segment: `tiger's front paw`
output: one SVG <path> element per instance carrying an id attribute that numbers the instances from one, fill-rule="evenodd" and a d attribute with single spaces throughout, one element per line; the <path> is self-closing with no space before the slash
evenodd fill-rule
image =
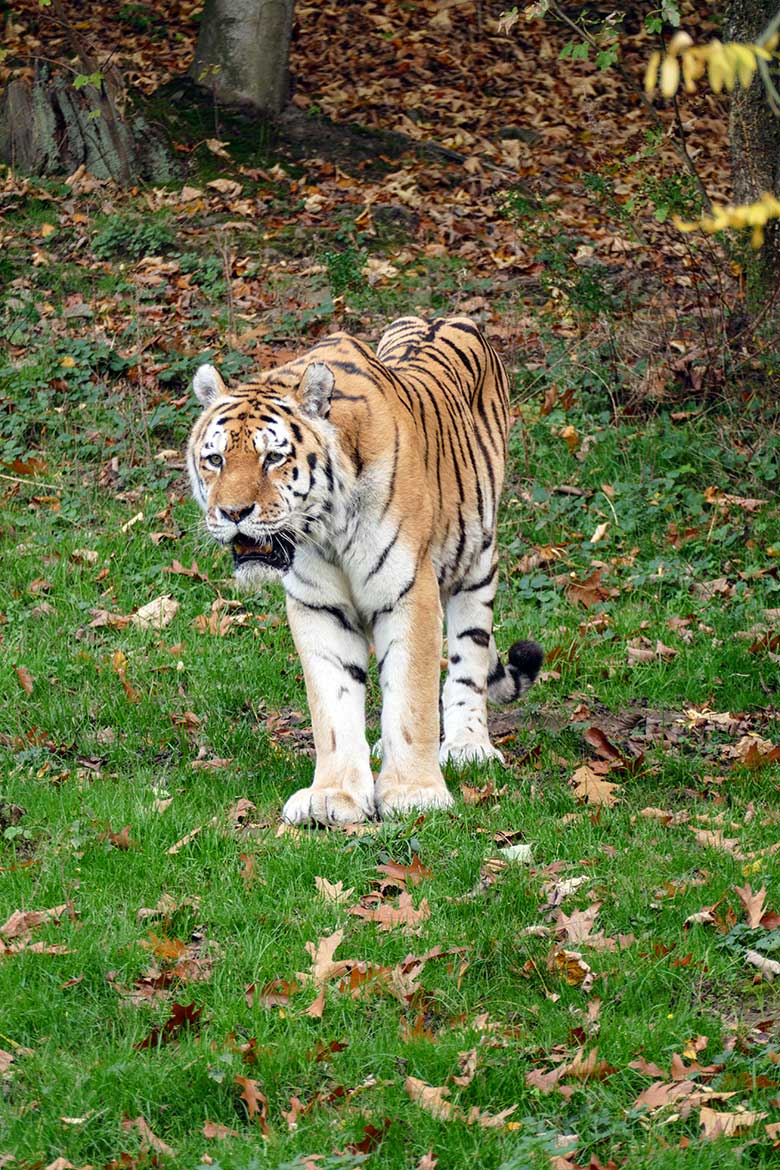
<path id="1" fill-rule="evenodd" d="M 347 788 L 344 784 L 332 783 L 328 784 L 316 784 L 298 791 L 287 800 L 282 811 L 282 820 L 291 824 L 315 823 L 328 825 L 359 822 L 376 817 L 376 811 L 372 785 L 364 789 L 354 785 Z"/>
<path id="2" fill-rule="evenodd" d="M 471 763 L 483 764 L 493 760 L 498 761 L 501 765 L 505 765 L 504 755 L 488 741 L 460 740 L 445 741 L 440 746 L 439 761 L 442 765 L 448 762 L 457 767 L 462 767 Z"/>
<path id="3" fill-rule="evenodd" d="M 403 814 L 416 809 L 437 808 L 450 808 L 454 802 L 442 777 L 427 779 L 417 777 L 408 781 L 401 780 L 396 774 L 384 777 L 380 775 L 376 785 L 376 804 L 379 815 L 384 818 L 397 814 Z"/>

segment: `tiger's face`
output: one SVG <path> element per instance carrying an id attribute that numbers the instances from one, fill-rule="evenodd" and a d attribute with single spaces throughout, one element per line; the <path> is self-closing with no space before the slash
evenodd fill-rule
<path id="1" fill-rule="evenodd" d="M 208 531 L 221 545 L 231 545 L 236 578 L 247 587 L 262 579 L 283 574 L 291 567 L 297 542 L 307 540 L 327 512 L 333 484 L 332 428 L 326 421 L 335 379 L 327 366 L 316 362 L 307 367 L 299 386 L 288 391 L 268 385 L 231 393 L 213 366 L 200 366 L 193 382 L 194 393 L 205 409 L 193 427 L 186 454 L 193 494 L 203 510 Z"/>

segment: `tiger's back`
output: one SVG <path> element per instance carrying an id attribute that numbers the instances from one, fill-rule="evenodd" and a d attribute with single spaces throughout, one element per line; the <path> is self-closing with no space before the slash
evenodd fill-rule
<path id="1" fill-rule="evenodd" d="M 399 401 L 412 416 L 425 463 L 429 493 L 435 505 L 431 552 L 442 592 L 449 593 L 495 532 L 499 499 L 503 484 L 509 423 L 509 391 L 507 375 L 494 350 L 467 316 L 429 322 L 409 316 L 391 323 L 377 346 L 377 358 L 396 375 Z"/>

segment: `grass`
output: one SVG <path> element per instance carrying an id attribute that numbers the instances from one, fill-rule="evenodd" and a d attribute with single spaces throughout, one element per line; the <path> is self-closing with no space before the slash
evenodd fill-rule
<path id="1" fill-rule="evenodd" d="M 488 1170 L 549 1166 L 566 1134 L 577 1151 L 565 1165 L 629 1165 L 633 1170 L 772 1164 L 776 1153 L 760 1119 L 747 1134 L 712 1142 L 700 1139 L 700 1104 L 648 1113 L 634 1105 L 653 1079 L 668 1080 L 672 1057 L 706 1036 L 689 1079 L 711 1091 L 735 1093 L 710 1107 L 732 1112 L 740 1105 L 778 1121 L 778 993 L 745 962 L 746 947 L 772 957 L 780 944 L 775 927 L 747 932 L 736 886 L 767 884 L 769 908 L 780 900 L 772 848 L 780 814 L 778 763 L 733 760 L 726 754 L 748 731 L 777 742 L 777 415 L 774 401 L 689 403 L 676 411 L 635 414 L 616 406 L 580 366 L 515 375 L 519 425 L 514 432 L 501 535 L 504 551 L 496 630 L 504 648 L 517 637 L 536 636 L 548 649 L 547 676 L 498 731 L 510 766 L 449 776 L 453 789 L 494 785 L 478 805 L 459 798 L 453 811 L 372 827 L 366 833 L 277 833 L 281 802 L 312 772 L 301 671 L 273 587 L 225 614 L 243 618 L 222 636 L 198 631 L 213 602 L 234 595 L 227 560 L 203 538 L 176 456 L 154 457 L 182 445 L 195 405 L 184 395 L 198 353 L 228 319 L 219 265 L 199 268 L 191 234 L 178 242 L 165 220 L 165 243 L 197 279 L 186 327 L 165 349 L 148 342 L 160 320 L 154 285 L 132 293 L 106 266 L 98 296 L 114 296 L 115 342 L 106 346 L 79 323 L 57 329 L 29 298 L 2 326 L 7 343 L 22 350 L 3 370 L 3 450 L 0 513 L 3 580 L 0 781 L 0 923 L 15 911 L 67 906 L 58 921 L 35 927 L 28 940 L 63 949 L 47 954 L 25 948 L 0 961 L 0 1047 L 13 1058 L 1 1076 L 0 1152 L 28 1168 L 64 1157 L 75 1166 L 217 1165 L 227 1170 L 301 1165 L 412 1168 L 432 1149 L 441 1170 L 473 1162 Z M 436 948 L 406 1000 L 380 979 L 359 984 L 355 995 L 329 982 L 322 1019 L 307 1014 L 315 994 L 306 945 L 345 932 L 335 956 L 389 968 Z M 430 873 L 409 889 L 415 907 L 431 907 L 417 934 L 382 930 L 348 912 L 382 879 L 376 867 L 419 859 Z M 312 282 L 376 332 L 402 306 L 325 257 Z M 619 799 L 611 806 L 577 801 L 571 775 L 584 763 L 599 766 L 590 728 L 600 728 L 629 766 L 611 771 Z M 577 876 L 584 880 L 559 908 L 568 916 L 597 904 L 605 948 L 561 939 L 549 885 Z M 35 304 L 84 293 L 83 270 L 73 257 L 32 271 Z M 125 615 L 169 593 L 181 608 L 165 630 L 93 624 L 98 610 Z M 545 1093 L 526 1078 L 572 1061 L 579 1049 L 607 1063 L 590 1079 L 567 1078 Z M 402 285 L 406 307 L 419 287 L 463 295 L 454 274 L 436 257 Z M 407 1077 L 446 1087 L 454 1115 L 435 1118 L 404 1089 Z M 99 249 L 141 248 L 139 225 L 97 222 Z M 554 957 L 563 947 L 579 951 L 595 975 L 591 992 L 565 978 Z M 196 1024 L 139 1047 L 170 1017 L 173 1004 L 194 1005 Z M 247 1112 L 237 1077 L 251 1078 L 267 1099 L 267 1130 Z M 533 864 L 487 867 L 517 835 L 533 847 Z M 292 329 L 298 315 L 278 274 L 277 321 Z M 340 906 L 317 893 L 316 876 L 355 891 Z M 540 409 L 546 391 L 569 384 L 578 388 L 573 403 Z M 291 985 L 288 1003 L 263 1006 L 261 990 L 278 979 Z M 132 1121 L 140 1116 L 174 1154 L 153 1148 Z M 516 1108 L 495 1127 L 467 1121 L 472 1108 L 490 1116 Z M 471 1083 L 459 1085 L 464 1053 L 478 1051 Z M 629 647 L 668 650 L 629 665 Z M 241 797 L 255 805 L 241 825 L 230 811 Z M 236 347 L 226 357 L 229 373 L 251 363 Z M 685 925 L 690 915 L 712 905 L 715 922 Z M 683 715 L 684 708 L 734 716 L 731 722 Z M 663 1070 L 662 1078 L 630 1067 L 642 1058 Z M 203 1135 L 206 1122 L 229 1128 L 224 1140 Z M 27 209 L 30 231 L 44 214 L 37 202 Z"/>

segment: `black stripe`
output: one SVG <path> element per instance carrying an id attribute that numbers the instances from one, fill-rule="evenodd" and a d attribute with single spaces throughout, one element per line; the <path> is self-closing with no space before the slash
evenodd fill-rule
<path id="1" fill-rule="evenodd" d="M 395 533 L 389 543 L 384 549 L 377 560 L 364 579 L 364 584 L 382 568 L 390 552 L 396 543 L 401 529 L 400 522 Z"/>
<path id="2" fill-rule="evenodd" d="M 472 627 L 461 632 L 456 635 L 456 639 L 470 638 L 476 644 L 482 647 L 487 647 L 489 643 L 490 637 L 489 632 L 483 629 L 476 627 Z"/>
<path id="3" fill-rule="evenodd" d="M 343 669 L 357 682 L 362 685 L 365 685 L 367 680 L 367 675 L 366 670 L 354 663 L 342 663 Z"/>
<path id="4" fill-rule="evenodd" d="M 485 587 L 491 583 L 496 575 L 498 566 L 494 564 L 486 576 L 473 584 L 461 586 L 459 592 L 473 592 Z"/>
<path id="5" fill-rule="evenodd" d="M 298 597 L 287 589 L 288 595 L 299 604 L 311 611 L 325 613 L 332 617 L 344 629 L 350 632 L 357 633 L 358 629 L 350 620 L 344 610 L 337 606 L 333 605 L 310 603 Z"/>

